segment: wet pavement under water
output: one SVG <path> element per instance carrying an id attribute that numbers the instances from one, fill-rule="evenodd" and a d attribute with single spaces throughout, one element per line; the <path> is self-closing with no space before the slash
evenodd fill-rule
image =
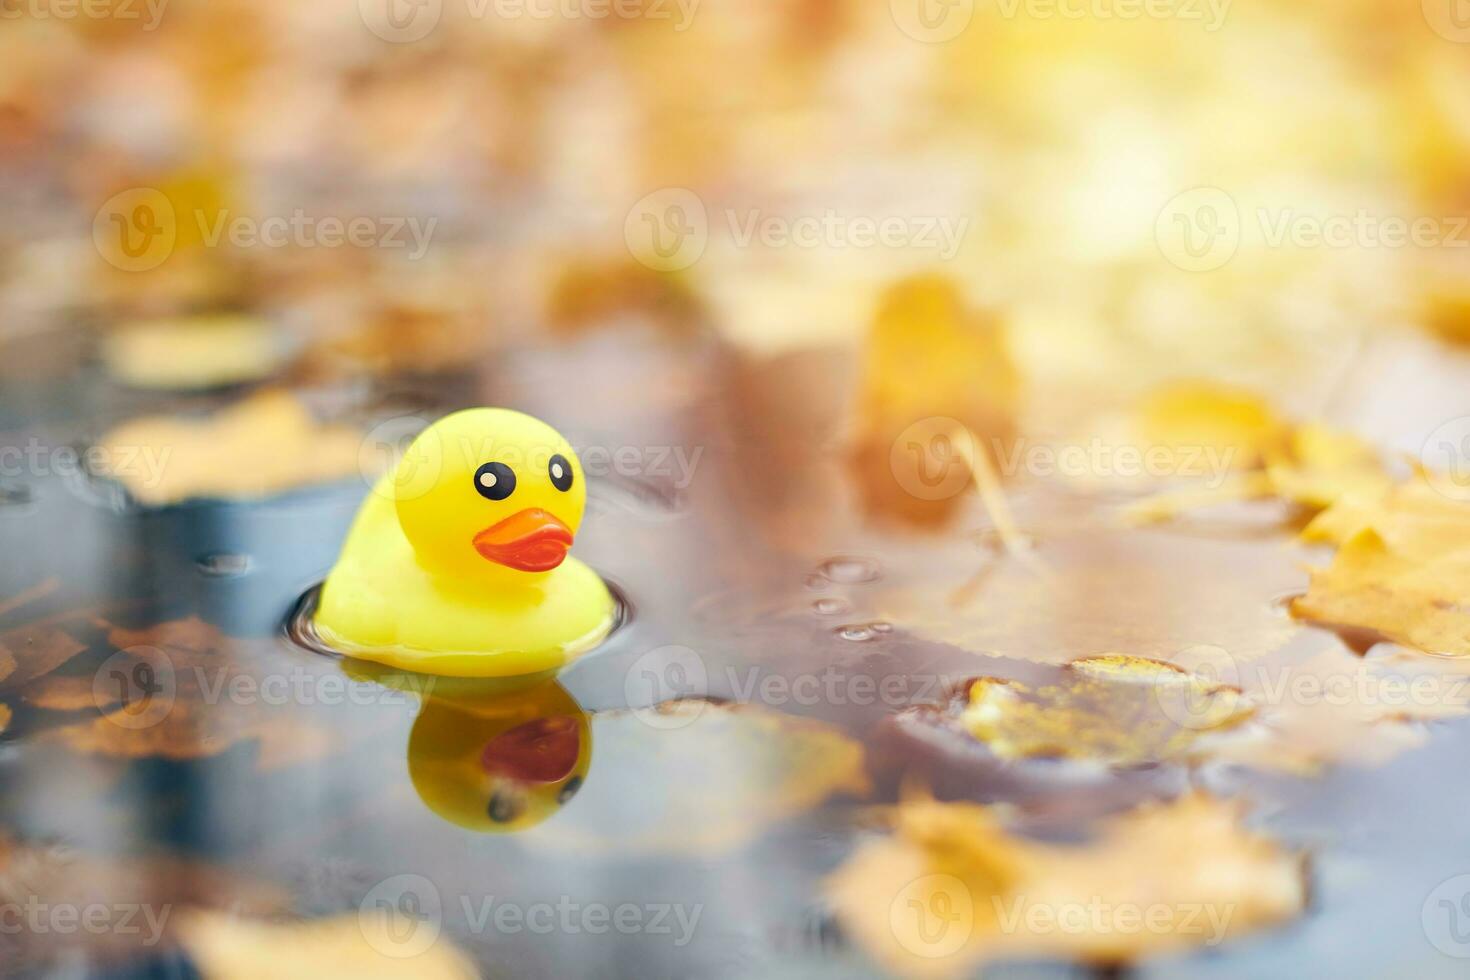
<path id="1" fill-rule="evenodd" d="M 1035 679 L 1074 659 L 1115 650 L 1164 660 L 1185 647 L 1210 643 L 1253 656 L 1308 657 L 1338 641 L 1290 622 L 1279 602 L 1306 582 L 1287 530 L 1118 529 L 1104 500 L 1047 480 L 1016 481 L 1009 492 L 1051 580 L 994 548 L 983 509 L 968 502 L 939 533 L 895 529 L 862 515 L 842 451 L 854 372 L 850 355 L 820 351 L 761 362 L 697 336 L 680 341 L 595 334 L 503 355 L 457 375 L 303 391 L 316 410 L 363 425 L 475 404 L 509 405 L 553 421 L 579 449 L 635 447 L 642 472 L 594 474 L 578 554 L 618 588 L 625 621 L 607 642 L 532 694 L 435 687 L 425 699 L 410 679 L 378 676 L 292 641 L 291 612 L 329 568 L 367 484 L 357 478 L 256 502 L 198 501 L 145 511 L 102 480 L 42 473 L 8 480 L 0 504 L 0 639 L 23 665 L 0 689 L 14 716 L 0 746 L 0 824 L 15 844 L 60 845 L 91 860 L 132 863 L 154 901 L 230 906 L 234 876 L 267 889 L 266 915 L 315 917 L 355 911 L 385 882 L 392 902 L 426 878 L 449 936 L 491 976 L 858 975 L 873 970 L 824 910 L 820 884 L 871 828 L 865 805 L 894 800 L 904 774 L 923 773 L 944 797 L 1015 803 L 1040 833 L 1083 834 L 1092 818 L 1196 785 L 1249 801 L 1251 825 L 1310 855 L 1311 905 L 1297 922 L 1219 948 L 1137 964 L 1139 976 L 1464 974 L 1426 940 L 1421 914 L 1436 884 L 1470 870 L 1469 789 L 1459 777 L 1470 742 L 1470 719 L 1435 723 L 1423 745 L 1372 765 L 1345 758 L 1312 778 L 1215 763 L 1081 769 L 1051 760 L 940 756 L 893 722 L 908 707 L 943 702 L 952 684 L 980 674 Z M 125 390 L 81 358 L 29 374 L 15 367 L 36 352 L 13 348 L 0 405 L 4 445 L 83 446 L 119 420 L 149 411 L 201 412 L 229 402 L 238 391 L 179 398 Z M 785 763 L 772 743 L 638 710 L 675 696 L 754 704 L 774 715 L 822 721 L 865 745 L 872 793 L 840 786 L 814 808 L 771 806 L 768 797 L 792 791 L 770 772 Z M 700 912 L 687 943 L 680 931 L 514 932 L 477 921 L 490 898 L 519 905 L 675 905 Z M 96 719 L 100 685 L 168 690 L 173 715 L 110 751 L 63 734 Z M 168 650 L 175 675 L 164 680 L 117 656 L 123 637 Z M 534 791 L 499 799 L 484 772 L 540 764 Z M 230 877 L 205 897 L 162 862 L 165 857 L 208 865 Z M 27 676 L 26 663 L 62 635 L 84 648 L 48 675 Z M 1077 974 L 1082 967 L 1025 963 L 987 974 Z M 92 968 L 121 976 L 136 965 L 127 953 L 101 957 Z M 36 696 L 59 675 L 93 698 Z M 267 696 L 267 677 L 308 692 Z M 694 462 L 686 485 L 676 459 Z"/>

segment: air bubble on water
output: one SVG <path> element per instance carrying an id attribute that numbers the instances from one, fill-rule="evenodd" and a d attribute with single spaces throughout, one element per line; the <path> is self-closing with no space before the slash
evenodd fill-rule
<path id="1" fill-rule="evenodd" d="M 876 622 L 860 624 L 850 624 L 839 627 L 834 634 L 840 638 L 853 642 L 866 642 L 874 640 L 892 631 L 892 625 L 886 622 Z"/>
<path id="2" fill-rule="evenodd" d="M 841 556 L 828 559 L 817 568 L 819 575 L 832 582 L 848 584 L 870 582 L 880 578 L 880 564 L 876 559 L 847 556 Z"/>
<path id="3" fill-rule="evenodd" d="M 201 573 L 210 577 L 232 577 L 242 575 L 249 571 L 251 566 L 251 559 L 248 555 L 233 553 L 213 553 L 197 558 L 195 564 Z"/>
<path id="4" fill-rule="evenodd" d="M 838 597 L 822 597 L 813 602 L 811 608 L 817 615 L 835 615 L 850 612 L 853 608 L 851 603 L 846 599 Z"/>

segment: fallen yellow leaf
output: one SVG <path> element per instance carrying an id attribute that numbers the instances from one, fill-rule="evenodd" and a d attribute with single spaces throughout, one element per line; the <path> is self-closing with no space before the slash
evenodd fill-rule
<path id="1" fill-rule="evenodd" d="M 350 915 L 297 923 L 276 923 L 246 919 L 225 913 L 201 910 L 189 913 L 179 924 L 180 939 L 207 980 L 254 980 L 264 976 L 277 980 L 318 980 L 325 977 L 349 977 L 355 980 L 394 980 L 399 977 L 421 980 L 472 980 L 480 975 L 470 960 L 443 935 L 422 951 L 406 956 L 403 952 L 422 924 L 414 920 L 398 921 L 388 915 Z"/>
<path id="2" fill-rule="evenodd" d="M 103 339 L 102 354 L 109 373 L 118 380 L 136 387 L 182 390 L 203 388 L 259 380 L 269 376 L 281 364 L 285 351 L 285 339 L 262 318 L 240 314 L 216 314 L 152 320 L 126 325 L 110 333 Z"/>
<path id="3" fill-rule="evenodd" d="M 1331 627 L 1364 630 L 1386 639 L 1436 654 L 1470 656 L 1470 549 L 1462 541 L 1459 548 L 1428 554 L 1393 549 L 1378 531 L 1368 528 L 1355 535 L 1342 546 L 1329 567 L 1312 571 L 1309 592 L 1292 603 L 1292 612 L 1300 618 Z"/>
<path id="4" fill-rule="evenodd" d="M 1166 804 L 1150 804 L 1106 822 L 1091 842 L 1064 845 L 1034 841 L 1008 833 L 993 808 L 913 799 L 897 806 L 892 835 L 866 844 L 828 881 L 828 894 L 846 931 L 882 966 L 901 976 L 944 977 L 969 975 L 982 963 L 1005 959 L 1051 957 L 1104 965 L 1126 964 L 1148 955 L 1210 945 L 1280 923 L 1300 913 L 1306 897 L 1300 860 L 1270 840 L 1242 828 L 1240 807 L 1197 793 Z"/>
<path id="5" fill-rule="evenodd" d="M 303 405 L 287 391 L 265 391 L 245 399 L 202 421 L 155 415 L 131 420 L 110 431 L 99 443 L 103 461 L 101 470 L 123 483 L 134 498 L 148 505 L 159 506 L 192 498 L 249 499 L 359 474 L 360 435 L 345 427 L 317 423 Z"/>

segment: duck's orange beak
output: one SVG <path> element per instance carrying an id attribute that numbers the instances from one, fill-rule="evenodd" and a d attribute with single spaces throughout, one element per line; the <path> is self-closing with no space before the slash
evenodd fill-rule
<path id="1" fill-rule="evenodd" d="M 529 572 L 549 571 L 561 564 L 573 542 L 573 534 L 567 526 L 552 514 L 540 508 L 526 508 L 479 532 L 473 539 L 473 545 L 482 557 L 517 570 Z"/>

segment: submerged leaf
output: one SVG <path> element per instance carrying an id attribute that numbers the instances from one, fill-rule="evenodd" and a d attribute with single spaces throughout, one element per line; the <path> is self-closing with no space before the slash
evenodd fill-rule
<path id="1" fill-rule="evenodd" d="M 1118 654 L 1107 654 L 1070 663 L 1057 683 L 1035 686 L 980 678 L 970 688 L 968 706 L 960 713 L 960 723 L 995 754 L 1006 759 L 1049 757 L 1096 761 L 1117 767 L 1187 759 L 1195 750 L 1195 743 L 1207 733 L 1235 727 L 1253 713 L 1238 691 L 1164 662 Z"/>

